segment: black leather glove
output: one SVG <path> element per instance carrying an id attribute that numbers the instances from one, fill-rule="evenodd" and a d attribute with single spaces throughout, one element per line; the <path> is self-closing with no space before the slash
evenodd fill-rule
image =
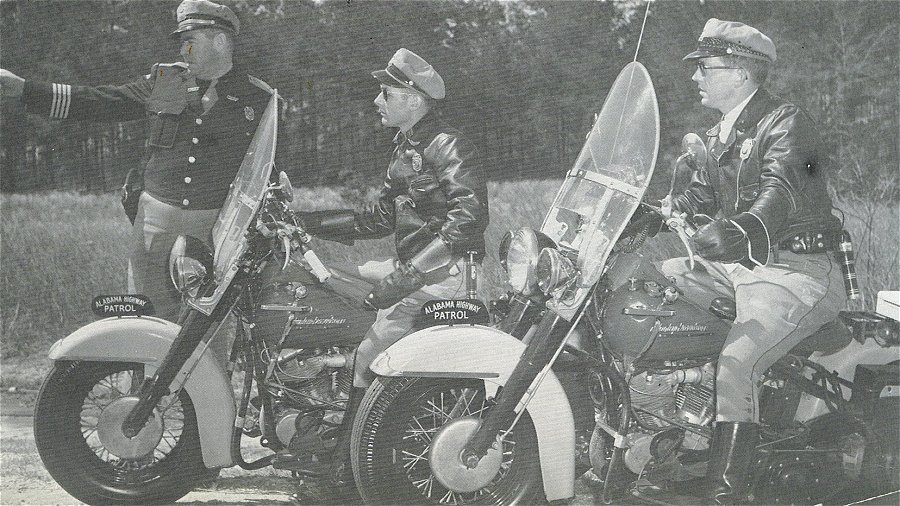
<path id="1" fill-rule="evenodd" d="M 404 298 L 425 286 L 424 274 L 409 263 L 399 265 L 401 266 L 379 282 L 367 296 L 364 301 L 367 306 L 379 309 L 385 309 L 390 307 L 399 302 Z"/>
<path id="2" fill-rule="evenodd" d="M 756 216 L 745 212 L 728 219 L 718 219 L 700 227 L 694 236 L 693 240 L 697 253 L 706 259 L 725 263 L 737 263 L 746 260 L 751 260 L 752 264 L 763 265 L 768 261 L 769 239 L 764 225 Z"/>
<path id="3" fill-rule="evenodd" d="M 747 258 L 748 244 L 746 235 L 735 223 L 728 219 L 718 219 L 699 228 L 693 238 L 697 253 L 706 259 L 726 263 L 735 263 Z"/>

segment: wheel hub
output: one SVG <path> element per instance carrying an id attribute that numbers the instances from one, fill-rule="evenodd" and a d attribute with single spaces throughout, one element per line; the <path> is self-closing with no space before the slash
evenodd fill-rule
<path id="1" fill-rule="evenodd" d="M 429 461 L 431 469 L 435 477 L 440 483 L 453 492 L 464 493 L 474 492 L 488 485 L 499 472 L 502 461 L 502 451 L 491 447 L 487 453 L 474 468 L 467 467 L 461 457 L 464 448 L 481 424 L 481 420 L 475 417 L 464 417 L 452 421 L 441 428 L 433 438 L 429 452 Z"/>
<path id="2" fill-rule="evenodd" d="M 104 408 L 99 418 L 97 426 L 97 434 L 104 448 L 117 457 L 125 459 L 135 459 L 146 455 L 154 450 L 160 442 L 163 432 L 163 424 L 160 414 L 155 409 L 145 425 L 135 437 L 129 438 L 123 434 L 122 425 L 127 415 L 138 402 L 138 397 L 129 396 L 116 399 Z"/>

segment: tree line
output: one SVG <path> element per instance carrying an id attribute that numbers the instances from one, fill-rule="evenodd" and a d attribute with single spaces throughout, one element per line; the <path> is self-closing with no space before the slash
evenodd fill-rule
<path id="1" fill-rule="evenodd" d="M 635 0 L 562 2 L 466 0 L 424 1 L 360 1 L 220 0 L 231 6 L 242 20 L 236 58 L 283 95 L 283 171 L 304 184 L 340 184 L 361 188 L 378 184 L 388 158 L 392 133 L 381 127 L 372 101 L 379 88 L 369 72 L 384 66 L 397 47 L 407 47 L 430 61 L 446 80 L 448 95 L 440 114 L 475 140 L 492 179 L 561 177 L 575 159 L 592 120 L 619 70 L 634 58 L 647 3 Z M 745 21 L 773 37 L 779 55 L 768 88 L 806 108 L 819 122 L 833 153 L 832 188 L 841 198 L 896 203 L 900 198 L 898 186 L 898 11 L 900 3 L 892 1 L 765 2 L 761 1 L 653 2 L 637 57 L 649 70 L 659 98 L 662 128 L 660 167 L 670 166 L 685 132 L 703 132 L 718 120 L 713 112 L 700 106 L 690 67 L 680 57 L 692 50 L 707 18 Z M 170 39 L 178 0 L 139 0 L 41 1 L 0 1 L 0 65 L 29 79 L 89 85 L 123 83 L 147 73 L 152 63 L 178 60 L 178 43 Z M 5 99 L 0 120 L 0 190 L 17 193 L 59 188 L 101 193 L 120 187 L 128 169 L 144 162 L 146 122 L 88 124 L 52 121 L 25 113 L 21 105 Z M 653 187 L 666 191 L 670 171 L 658 168 Z"/>

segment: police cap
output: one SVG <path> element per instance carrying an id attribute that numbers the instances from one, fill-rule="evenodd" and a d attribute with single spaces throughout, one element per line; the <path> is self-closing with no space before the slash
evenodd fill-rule
<path id="1" fill-rule="evenodd" d="M 220 28 L 237 36 L 239 29 L 239 19 L 229 7 L 206 0 L 183 0 L 177 9 L 176 15 L 178 27 L 171 35 L 177 37 L 184 32 L 197 29 L 212 28 Z"/>
<path id="2" fill-rule="evenodd" d="M 393 56 L 385 69 L 372 72 L 372 75 L 382 83 L 388 86 L 409 88 L 425 95 L 433 99 L 443 99 L 445 95 L 445 87 L 443 79 L 429 63 L 413 52 L 402 47 Z"/>
<path id="3" fill-rule="evenodd" d="M 776 61 L 776 49 L 772 40 L 758 30 L 740 22 L 724 21 L 712 17 L 706 23 L 699 39 L 697 49 L 684 57 L 684 61 L 708 57 L 735 55 L 772 62 Z"/>

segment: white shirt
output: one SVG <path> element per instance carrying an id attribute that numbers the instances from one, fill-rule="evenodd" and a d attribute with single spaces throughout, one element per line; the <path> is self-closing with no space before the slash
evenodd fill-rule
<path id="1" fill-rule="evenodd" d="M 720 122 L 720 128 L 718 136 L 720 142 L 724 144 L 727 140 L 736 121 L 743 110 L 758 90 L 758 88 L 746 98 L 727 113 L 725 114 Z"/>

